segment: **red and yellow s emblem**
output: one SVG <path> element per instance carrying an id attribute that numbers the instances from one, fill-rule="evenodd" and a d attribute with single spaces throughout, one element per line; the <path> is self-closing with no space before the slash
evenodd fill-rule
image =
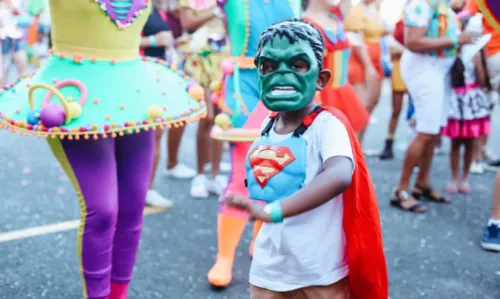
<path id="1" fill-rule="evenodd" d="M 274 146 L 256 146 L 253 151 L 249 155 L 249 162 L 254 174 L 256 180 L 261 187 L 264 188 L 269 180 L 278 173 L 282 171 L 282 169 L 295 160 L 295 157 L 288 147 Z"/>

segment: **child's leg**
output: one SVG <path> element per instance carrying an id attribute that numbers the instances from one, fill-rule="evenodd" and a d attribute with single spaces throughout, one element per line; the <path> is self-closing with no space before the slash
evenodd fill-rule
<path id="1" fill-rule="evenodd" d="M 338 299 L 351 299 L 351 291 L 347 277 L 330 285 L 326 286 L 316 286 L 308 287 L 301 290 L 304 295 L 301 299 L 329 299 L 333 298 Z"/>
<path id="2" fill-rule="evenodd" d="M 126 286 L 130 282 L 141 235 L 146 194 L 149 186 L 149 179 L 153 166 L 155 142 L 155 131 L 149 131 L 137 134 L 133 134 L 120 137 L 116 140 L 116 155 L 119 192 L 118 200 L 119 204 L 118 215 L 113 250 L 113 257 L 112 278 L 113 284 L 110 299 L 126 299 Z"/>
<path id="3" fill-rule="evenodd" d="M 83 273 L 83 292 L 85 298 L 94 299 L 106 298 L 110 292 L 113 241 L 118 211 L 118 197 L 115 154 L 115 140 L 110 138 L 95 141 L 81 140 L 66 140 L 50 139 L 49 144 L 53 153 L 66 173 L 76 191 L 79 202 L 81 214 L 80 226 L 78 231 L 77 250 L 80 257 L 80 267 Z M 150 175 L 145 175 L 147 180 Z"/>
<path id="4" fill-rule="evenodd" d="M 291 299 L 289 298 L 298 299 L 304 299 L 302 298 L 298 298 L 295 294 L 285 293 L 281 293 L 272 291 L 252 285 L 251 284 L 250 295 L 250 299 Z"/>
<path id="5" fill-rule="evenodd" d="M 459 166 L 460 150 L 462 142 L 460 138 L 456 138 L 451 140 L 450 163 L 451 170 L 451 174 L 452 178 L 450 183 L 447 188 L 448 193 L 455 193 L 458 191 L 459 171 Z"/>
<path id="6" fill-rule="evenodd" d="M 247 221 L 248 215 L 240 210 L 227 206 L 221 203 L 217 223 L 218 252 L 215 264 L 208 273 L 208 281 L 213 285 L 219 287 L 225 287 L 232 281 L 232 270 L 236 248 L 239 242 Z M 246 155 L 250 146 L 250 143 L 230 143 L 230 153 L 232 166 L 229 185 L 225 193 L 228 194 L 236 194 L 244 196 L 248 196 L 244 181 L 246 174 L 244 166 Z"/>
<path id="7" fill-rule="evenodd" d="M 475 145 L 481 141 L 477 138 L 471 139 L 473 138 L 469 139 L 465 139 L 463 140 L 464 148 L 464 153 L 463 172 L 462 179 L 460 184 L 459 189 L 460 192 L 469 193 L 472 191 L 471 190 L 469 182 L 469 173 L 475 152 L 474 153 L 475 147 Z"/>

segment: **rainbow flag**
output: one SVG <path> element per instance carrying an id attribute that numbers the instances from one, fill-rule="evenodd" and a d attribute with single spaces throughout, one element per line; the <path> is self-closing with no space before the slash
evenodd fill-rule
<path id="1" fill-rule="evenodd" d="M 477 0 L 477 3 L 484 17 L 491 25 L 494 28 L 499 32 L 500 32 L 500 0 Z"/>

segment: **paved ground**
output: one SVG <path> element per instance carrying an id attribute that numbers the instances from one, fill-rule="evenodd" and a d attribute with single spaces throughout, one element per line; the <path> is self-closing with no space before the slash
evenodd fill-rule
<path id="1" fill-rule="evenodd" d="M 500 297 L 500 256 L 482 251 L 478 245 L 482 227 L 488 217 L 494 173 L 472 177 L 474 193 L 469 196 L 457 196 L 451 206 L 431 205 L 430 213 L 420 216 L 402 213 L 388 206 L 391 188 L 397 179 L 403 153 L 399 148 L 395 161 L 382 162 L 374 158 L 367 159 L 376 185 L 382 218 L 390 281 L 390 295 L 392 299 L 410 299 L 417 298 L 492 299 Z M 250 235 L 249 229 L 238 251 L 233 284 L 223 292 L 212 291 L 205 279 L 206 273 L 212 264 L 216 249 L 216 199 L 194 200 L 187 193 L 189 182 L 173 181 L 164 178 L 162 169 L 156 183 L 157 189 L 174 200 L 175 206 L 171 211 L 146 216 L 142 242 L 130 295 L 130 299 L 194 299 L 217 298 L 238 299 L 248 298 L 249 288 L 247 277 L 250 261 L 247 252 Z M 78 219 L 77 202 L 68 182 L 43 141 L 34 138 L 20 137 L 1 131 L 0 139 L 0 241 L 8 232 Z M 80 298 L 80 283 L 75 246 L 75 229 L 67 231 L 10 241 L 0 242 L 0 299 L 48 298 L 53 299 Z M 386 130 L 386 120 L 390 113 L 390 99 L 386 92 L 376 112 L 377 121 L 368 132 L 368 145 L 381 149 Z M 435 161 L 433 171 L 433 185 L 444 189 L 449 175 L 447 156 L 440 156 Z M 195 126 L 190 126 L 182 145 L 183 161 L 193 167 Z M 398 134 L 398 147 L 403 148 L 406 140 L 406 127 L 403 121 Z M 500 152 L 500 138 L 494 136 L 490 146 Z M 500 131 L 500 113 L 496 111 L 495 135 Z"/>

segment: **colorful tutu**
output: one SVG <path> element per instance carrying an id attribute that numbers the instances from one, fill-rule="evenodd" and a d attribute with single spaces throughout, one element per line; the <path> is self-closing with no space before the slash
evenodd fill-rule
<path id="1" fill-rule="evenodd" d="M 15 83 L 4 87 L 0 95 L 0 125 L 18 133 L 40 136 L 49 136 L 63 138 L 68 135 L 78 140 L 77 136 L 98 138 L 103 136 L 136 132 L 173 123 L 194 121 L 203 115 L 205 108 L 204 101 L 199 101 L 203 96 L 203 89 L 198 85 L 189 84 L 189 79 L 183 78 L 167 67 L 162 60 L 151 61 L 147 58 L 121 62 L 100 61 L 72 59 L 51 55 L 40 69 L 31 76 L 19 80 Z M 187 92 L 191 86 L 191 93 L 198 101 Z"/>
<path id="2" fill-rule="evenodd" d="M 489 135 L 491 131 L 490 117 L 483 117 L 485 118 L 470 120 L 465 120 L 449 119 L 446 127 L 442 128 L 442 134 L 449 137 L 453 139 L 462 138 L 476 138 L 482 136 Z"/>

